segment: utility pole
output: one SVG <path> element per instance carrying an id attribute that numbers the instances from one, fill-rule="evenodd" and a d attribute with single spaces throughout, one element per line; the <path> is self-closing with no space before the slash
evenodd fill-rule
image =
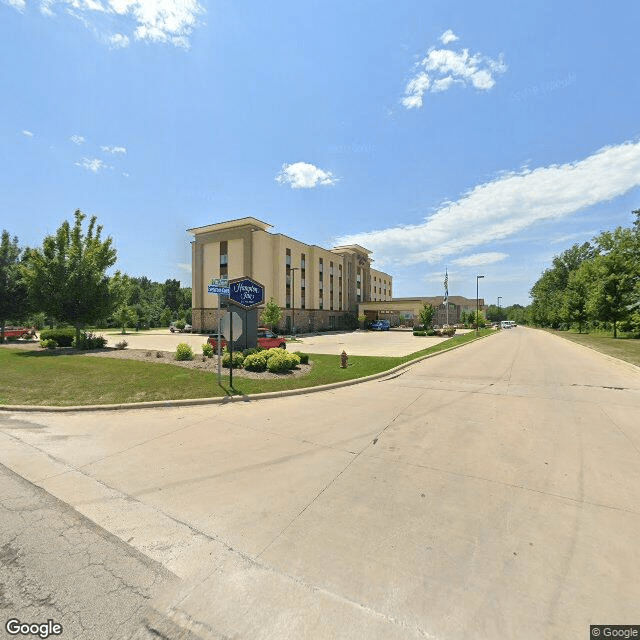
<path id="1" fill-rule="evenodd" d="M 476 332 L 478 336 L 479 330 L 479 286 L 478 284 L 480 279 L 486 277 L 483 275 L 477 275 L 476 282 L 477 286 L 476 305 Z"/>

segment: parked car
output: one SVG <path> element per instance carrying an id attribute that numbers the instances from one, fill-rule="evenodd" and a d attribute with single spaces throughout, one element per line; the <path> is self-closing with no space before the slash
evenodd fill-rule
<path id="1" fill-rule="evenodd" d="M 177 325 L 177 323 L 173 322 L 172 322 L 169 327 L 170 332 L 174 333 L 175 332 L 191 332 L 192 330 L 192 325 L 188 324 L 185 324 L 183 328 L 181 330 Z"/>
<path id="2" fill-rule="evenodd" d="M 503 329 L 507 329 L 514 328 L 517 324 L 513 321 L 508 320 L 504 320 L 502 321 L 501 322 L 501 328 Z"/>
<path id="3" fill-rule="evenodd" d="M 373 330 L 385 331 L 390 329 L 390 325 L 389 321 L 383 320 L 378 320 L 370 325 L 370 329 Z"/>
<path id="4" fill-rule="evenodd" d="M 277 335 L 265 327 L 258 327 L 257 334 L 257 341 L 259 346 L 264 349 L 277 348 L 286 349 L 286 339 Z M 213 346 L 216 351 L 219 337 L 221 341 L 221 349 L 223 349 L 227 346 L 227 342 L 224 336 L 218 336 L 218 334 L 209 335 L 207 342 Z"/>

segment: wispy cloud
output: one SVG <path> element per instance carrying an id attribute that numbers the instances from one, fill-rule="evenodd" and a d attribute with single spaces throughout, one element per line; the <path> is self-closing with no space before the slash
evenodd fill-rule
<path id="1" fill-rule="evenodd" d="M 192 270 L 192 265 L 188 263 L 179 263 L 178 262 L 177 267 L 182 270 L 190 273 Z"/>
<path id="2" fill-rule="evenodd" d="M 22 130 L 21 133 L 26 137 L 30 137 L 30 138 L 34 137 L 34 133 L 28 130 Z"/>
<path id="3" fill-rule="evenodd" d="M 138 40 L 159 43 L 165 43 L 185 48 L 190 46 L 190 37 L 205 10 L 198 0 L 39 0 L 40 10 L 44 15 L 54 16 L 56 7 L 81 21 L 87 27 L 94 30 L 101 40 L 108 43 L 112 48 L 123 48 L 128 46 L 131 38 Z M 2 0 L 22 12 L 26 5 L 25 0 Z M 130 35 L 118 32 L 112 33 L 113 23 L 129 26 Z"/>
<path id="4" fill-rule="evenodd" d="M 614 199 L 640 186 L 640 142 L 634 141 L 604 148 L 579 161 L 506 173 L 492 181 L 478 185 L 455 202 L 444 203 L 434 214 L 418 224 L 350 235 L 336 239 L 338 244 L 360 244 L 374 251 L 378 262 L 387 265 L 413 264 L 423 262 L 431 263 L 517 234 L 540 221 L 561 219 L 588 207 Z"/>
<path id="5" fill-rule="evenodd" d="M 77 145 L 81 145 L 85 142 L 85 138 L 82 136 L 75 134 L 68 139 L 72 142 Z"/>
<path id="6" fill-rule="evenodd" d="M 339 180 L 332 173 L 321 169 L 311 164 L 304 162 L 298 162 L 291 164 L 284 164 L 281 170 L 276 177 L 276 181 L 282 184 L 289 184 L 293 189 L 308 188 L 313 188 L 322 185 L 334 185 Z"/>
<path id="7" fill-rule="evenodd" d="M 428 51 L 426 57 L 415 65 L 413 76 L 406 85 L 402 104 L 408 109 L 419 108 L 423 106 L 423 98 L 426 92 L 435 93 L 446 91 L 455 85 L 466 86 L 470 85 L 479 90 L 485 91 L 491 89 L 495 84 L 495 77 L 506 71 L 507 67 L 501 53 L 497 60 L 492 59 L 480 53 L 470 54 L 468 48 L 457 51 L 450 49 L 439 49 L 432 46 Z M 446 30 L 440 38 L 441 42 L 446 45 L 459 39 L 451 30 Z"/>
<path id="8" fill-rule="evenodd" d="M 12 7 L 20 12 L 24 12 L 25 8 L 26 8 L 26 4 L 25 0 L 2 0 L 4 4 L 8 5 L 8 6 Z"/>
<path id="9" fill-rule="evenodd" d="M 80 167 L 86 170 L 97 174 L 101 171 L 105 169 L 111 168 L 111 167 L 98 158 L 83 158 L 81 162 L 76 162 L 75 164 Z"/>
<path id="10" fill-rule="evenodd" d="M 107 39 L 112 48 L 125 48 L 129 46 L 130 42 L 130 38 L 125 35 L 120 33 L 116 33 L 109 36 Z"/>
<path id="11" fill-rule="evenodd" d="M 442 43 L 446 45 L 452 42 L 459 40 L 459 37 L 455 35 L 453 31 L 451 29 L 447 29 L 439 38 Z"/>
<path id="12" fill-rule="evenodd" d="M 470 266 L 481 266 L 495 263 L 503 260 L 508 257 L 508 254 L 500 252 L 486 252 L 484 253 L 479 253 L 467 256 L 453 261 L 456 265 L 465 267 Z"/>
<path id="13" fill-rule="evenodd" d="M 101 150 L 106 153 L 109 153 L 114 155 L 119 154 L 126 154 L 128 150 L 124 147 L 120 146 L 101 146 Z"/>

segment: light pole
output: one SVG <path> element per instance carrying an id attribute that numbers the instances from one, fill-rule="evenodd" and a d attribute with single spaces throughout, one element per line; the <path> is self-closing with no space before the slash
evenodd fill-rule
<path id="1" fill-rule="evenodd" d="M 297 267 L 291 267 L 290 270 L 292 274 L 292 286 L 291 290 L 292 294 L 292 325 L 291 329 L 292 331 L 292 335 L 295 335 L 295 271 L 300 269 Z"/>
<path id="2" fill-rule="evenodd" d="M 498 296 L 497 300 L 498 302 L 498 309 L 499 323 L 501 320 L 501 310 L 500 301 L 502 298 L 502 296 Z"/>
<path id="3" fill-rule="evenodd" d="M 476 332 L 478 335 L 479 331 L 479 294 L 478 296 L 479 290 L 479 279 L 486 277 L 483 275 L 477 275 L 476 282 L 477 286 L 476 305 Z"/>

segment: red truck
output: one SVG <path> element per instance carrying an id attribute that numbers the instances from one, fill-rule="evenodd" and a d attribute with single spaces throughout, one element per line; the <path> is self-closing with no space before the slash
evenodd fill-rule
<path id="1" fill-rule="evenodd" d="M 13 327 L 5 327 L 4 334 L 4 339 L 13 339 L 24 338 L 32 336 L 35 336 L 35 328 Z"/>
<path id="2" fill-rule="evenodd" d="M 283 337 L 279 337 L 268 329 L 260 326 L 257 331 L 257 338 L 258 344 L 262 349 L 279 348 L 286 349 L 286 341 Z M 208 341 L 216 350 L 217 348 L 218 334 L 209 335 Z M 227 343 L 223 336 L 221 339 L 221 349 L 225 348 Z"/>

